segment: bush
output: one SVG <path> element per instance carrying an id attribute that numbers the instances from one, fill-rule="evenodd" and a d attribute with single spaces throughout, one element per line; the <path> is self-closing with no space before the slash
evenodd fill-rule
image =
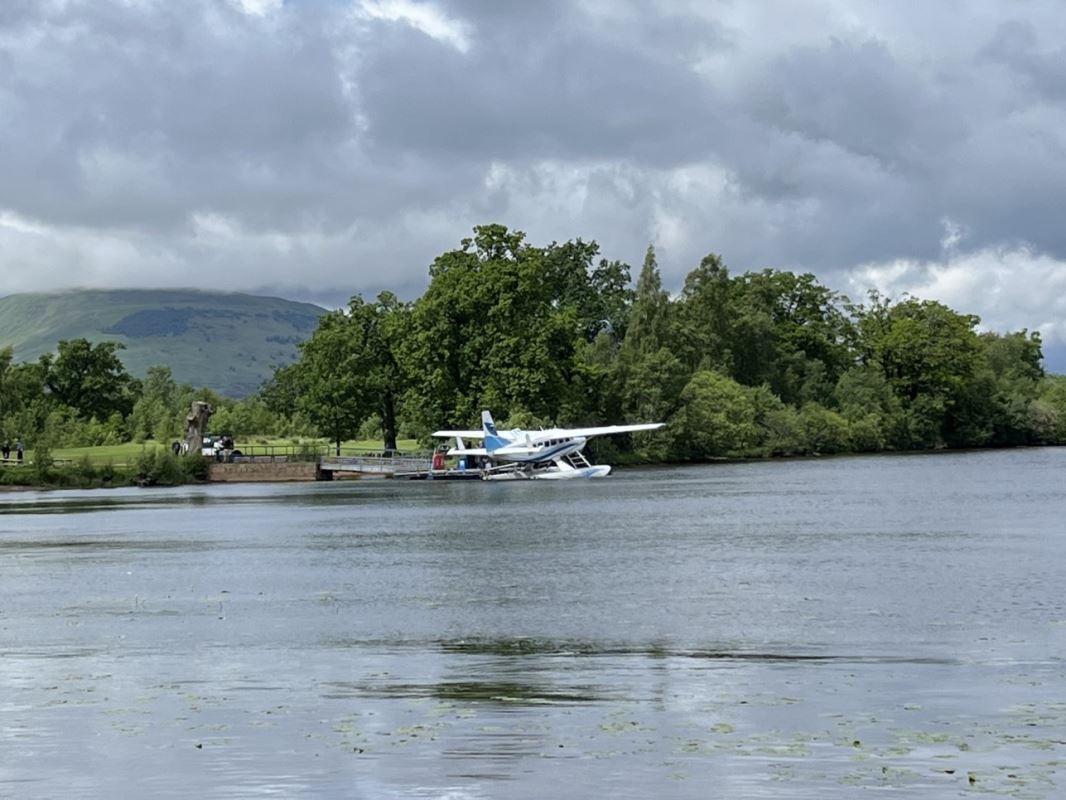
<path id="1" fill-rule="evenodd" d="M 799 413 L 799 418 L 806 451 L 812 454 L 830 454 L 848 451 L 848 425 L 845 419 L 836 413 L 814 402 L 803 405 Z"/>
<path id="2" fill-rule="evenodd" d="M 35 471 L 17 467 L 0 467 L 0 485 L 13 486 L 32 486 L 36 485 L 36 476 Z"/>
<path id="3" fill-rule="evenodd" d="M 716 456 L 731 455 L 747 451 L 758 443 L 759 431 L 756 425 L 756 409 L 753 392 L 730 378 L 712 371 L 702 371 L 695 374 L 681 393 L 681 407 L 671 420 L 670 430 L 675 434 L 680 449 L 690 458 L 699 459 Z"/>
<path id="4" fill-rule="evenodd" d="M 43 486 L 65 488 L 97 488 L 114 486 L 133 482 L 133 475 L 117 470 L 111 462 L 96 466 L 86 456 L 72 464 L 57 466 L 46 456 L 43 462 L 35 460 L 34 468 L 12 468 L 0 469 L 0 485 L 27 486 Z"/>
<path id="5" fill-rule="evenodd" d="M 303 462 L 308 461 L 317 461 L 319 457 L 319 447 L 312 443 L 301 442 L 295 448 L 290 460 Z"/>
<path id="6" fill-rule="evenodd" d="M 51 476 L 51 469 L 54 463 L 49 442 L 46 436 L 41 436 L 35 443 L 33 457 L 33 469 L 37 482 L 41 485 L 49 485 Z"/>
<path id="7" fill-rule="evenodd" d="M 801 454 L 805 452 L 802 428 L 798 412 L 790 406 L 782 406 L 766 413 L 761 422 L 764 448 L 770 455 L 779 456 L 788 456 Z"/>
<path id="8" fill-rule="evenodd" d="M 872 412 L 862 416 L 856 416 L 848 421 L 848 432 L 850 447 L 854 452 L 877 452 L 885 449 L 886 443 L 884 432 L 884 425 L 880 415 Z"/>
<path id="9" fill-rule="evenodd" d="M 208 479 L 209 463 L 208 459 L 201 454 L 197 453 L 192 453 L 178 458 L 169 453 L 169 456 L 179 461 L 183 474 L 185 483 L 196 482 L 203 482 Z"/>
<path id="10" fill-rule="evenodd" d="M 144 486 L 152 486 L 156 485 L 171 486 L 181 485 L 187 482 L 186 469 L 177 456 L 167 450 L 161 449 L 143 449 L 135 461 L 137 484 Z M 206 474 L 206 465 L 204 470 Z"/>
<path id="11" fill-rule="evenodd" d="M 72 465 L 69 469 L 70 474 L 76 479 L 79 485 L 85 488 L 93 488 L 103 483 L 99 472 L 86 454 Z"/>

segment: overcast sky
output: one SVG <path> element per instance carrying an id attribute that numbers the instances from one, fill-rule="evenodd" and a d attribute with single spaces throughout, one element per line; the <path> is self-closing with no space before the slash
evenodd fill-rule
<path id="1" fill-rule="evenodd" d="M 1066 9 L 1059 0 L 958 1 L 808 0 L 631 0 L 435 0 L 1 0 L 0 5 L 0 294 L 68 287 L 193 286 L 272 293 L 339 306 L 353 293 L 391 288 L 409 299 L 423 291 L 430 261 L 482 223 L 499 222 L 524 231 L 535 245 L 581 237 L 598 241 L 605 256 L 639 265 L 648 242 L 655 244 L 666 285 L 674 291 L 706 252 L 720 253 L 734 273 L 767 267 L 807 271 L 858 300 L 870 287 L 939 299 L 997 329 L 1039 328 L 1050 345 L 1066 344 Z"/>

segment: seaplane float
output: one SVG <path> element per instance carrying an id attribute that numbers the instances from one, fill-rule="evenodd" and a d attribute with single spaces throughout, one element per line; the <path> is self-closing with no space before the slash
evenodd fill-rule
<path id="1" fill-rule="evenodd" d="M 651 423 L 568 429 L 556 428 L 533 431 L 518 429 L 498 432 L 490 411 L 482 411 L 482 430 L 442 430 L 432 433 L 434 437 L 454 440 L 454 446 L 447 450 L 447 456 L 458 457 L 467 468 L 479 469 L 484 480 L 557 480 L 606 477 L 611 471 L 611 465 L 592 465 L 582 453 L 590 437 L 654 430 L 662 427 L 664 423 Z M 481 446 L 469 446 L 466 440 L 481 440 Z"/>

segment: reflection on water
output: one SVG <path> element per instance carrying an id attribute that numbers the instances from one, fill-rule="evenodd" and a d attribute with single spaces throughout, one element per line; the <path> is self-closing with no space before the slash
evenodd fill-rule
<path id="1" fill-rule="evenodd" d="M 454 653 L 509 656 L 543 655 L 597 657 L 643 656 L 655 658 L 689 658 L 715 660 L 764 662 L 819 662 L 846 661 L 860 663 L 914 663 L 937 664 L 957 663 L 956 659 L 877 655 L 872 656 L 792 652 L 761 652 L 738 649 L 700 649 L 669 647 L 652 643 L 640 647 L 625 643 L 563 642 L 524 638 L 511 639 L 443 641 L 439 643 L 444 652 Z"/>
<path id="2" fill-rule="evenodd" d="M 585 703 L 596 702 L 606 699 L 605 695 L 597 693 L 593 687 L 552 688 L 542 685 L 512 682 L 448 681 L 428 684 L 370 683 L 351 684 L 343 683 L 327 684 L 329 691 L 324 697 L 331 698 L 358 696 L 395 699 L 426 698 L 449 701 L 489 701 L 497 703 Z"/>
<path id="3" fill-rule="evenodd" d="M 915 457 L 854 458 L 623 471 L 605 481 L 535 484 L 360 482 L 353 483 L 9 494 L 0 503 L 0 797 L 199 796 L 538 798 L 548 796 L 849 798 L 872 789 L 928 798 L 974 792 L 1009 797 L 1060 797 L 1066 753 L 1066 643 L 1064 451 L 1044 450 Z"/>

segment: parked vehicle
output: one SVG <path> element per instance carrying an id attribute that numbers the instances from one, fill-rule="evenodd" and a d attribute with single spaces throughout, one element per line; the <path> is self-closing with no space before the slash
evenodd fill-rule
<path id="1" fill-rule="evenodd" d="M 239 457 L 243 454 L 235 445 L 232 435 L 223 433 L 224 434 L 208 434 L 203 437 L 202 455 L 220 462 L 225 461 L 232 461 L 234 457 Z"/>

